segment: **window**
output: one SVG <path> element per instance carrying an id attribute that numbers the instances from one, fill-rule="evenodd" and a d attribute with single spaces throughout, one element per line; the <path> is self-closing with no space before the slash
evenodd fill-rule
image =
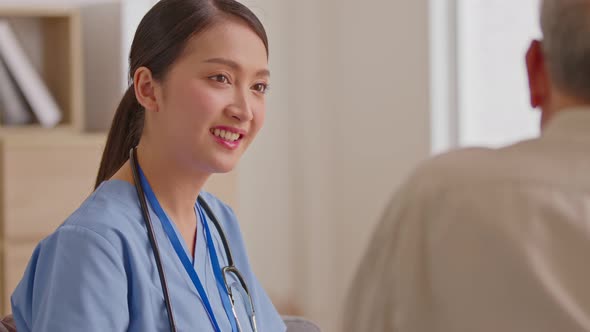
<path id="1" fill-rule="evenodd" d="M 458 59 L 459 145 L 504 145 L 521 139 L 537 136 L 539 128 L 539 112 L 532 109 L 529 102 L 528 83 L 524 58 L 531 39 L 541 36 L 538 24 L 538 0 L 458 0 Z"/>
<path id="2" fill-rule="evenodd" d="M 431 18 L 433 24 L 432 53 L 433 73 L 433 148 L 435 152 L 458 146 L 501 146 L 538 135 L 539 131 L 540 112 L 532 109 L 529 102 L 528 85 L 524 58 L 531 39 L 540 37 L 539 18 L 539 0 L 432 0 Z M 441 46 L 441 38 L 446 41 L 446 47 Z M 448 84 L 451 88 L 440 85 Z"/>

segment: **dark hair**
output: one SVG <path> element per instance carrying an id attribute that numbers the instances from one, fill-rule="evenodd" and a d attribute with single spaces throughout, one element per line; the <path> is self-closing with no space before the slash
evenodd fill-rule
<path id="1" fill-rule="evenodd" d="M 129 78 L 132 83 L 134 72 L 141 67 L 145 67 L 150 70 L 154 79 L 162 81 L 165 77 L 171 66 L 182 54 L 189 39 L 225 17 L 233 17 L 241 19 L 250 26 L 263 42 L 268 56 L 268 39 L 263 25 L 252 11 L 242 4 L 234 0 L 161 0 L 144 16 L 137 29 L 131 48 L 129 59 Z M 103 182 L 113 176 L 116 172 L 128 159 L 129 150 L 138 145 L 143 129 L 145 111 L 136 99 L 133 82 L 124 95 L 115 113 L 105 147 L 96 180 L 95 188 Z"/>

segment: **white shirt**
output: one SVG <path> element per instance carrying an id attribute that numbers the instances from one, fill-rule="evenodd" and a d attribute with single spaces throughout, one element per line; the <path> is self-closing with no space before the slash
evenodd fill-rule
<path id="1" fill-rule="evenodd" d="M 423 164 L 406 183 L 390 203 L 359 268 L 348 299 L 344 331 L 349 332 L 416 332 L 420 331 L 487 332 L 562 332 L 590 331 L 590 108 L 562 111 L 550 122 L 540 138 L 523 142 L 501 149 L 464 149 L 437 157 Z"/>

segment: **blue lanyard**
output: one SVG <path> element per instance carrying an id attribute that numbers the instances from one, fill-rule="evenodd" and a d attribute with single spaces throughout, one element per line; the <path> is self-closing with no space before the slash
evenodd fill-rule
<path id="1" fill-rule="evenodd" d="M 197 208 L 199 215 L 199 217 L 203 224 L 206 235 L 207 240 L 207 244 L 212 264 L 217 283 L 217 287 L 227 316 L 229 320 L 232 327 L 232 331 L 238 332 L 237 323 L 233 315 L 232 309 L 232 305 L 230 302 L 228 291 L 225 286 L 225 282 L 223 277 L 223 273 L 221 268 L 219 262 L 213 242 L 209 226 L 208 227 L 207 219 L 200 204 L 197 202 Z"/>
<path id="2" fill-rule="evenodd" d="M 140 180 L 145 192 L 147 198 L 154 211 L 160 220 L 163 228 L 190 278 L 198 292 L 212 324 L 216 332 L 221 332 L 220 328 L 204 288 L 192 264 L 174 230 L 170 221 L 159 203 L 140 166 L 138 165 Z M 229 296 L 226 289 L 216 252 L 211 238 L 211 234 L 202 210 L 199 204 L 197 204 L 198 213 L 206 231 L 207 244 L 217 283 L 216 284 L 228 319 L 232 327 L 232 331 L 238 331 L 236 322 L 235 322 L 229 301 Z"/>

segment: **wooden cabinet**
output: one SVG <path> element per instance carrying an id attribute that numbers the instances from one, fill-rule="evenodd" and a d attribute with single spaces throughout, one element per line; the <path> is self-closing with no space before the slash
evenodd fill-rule
<path id="1" fill-rule="evenodd" d="M 65 129 L 37 130 L 29 129 L 0 134 L 0 277 L 2 298 L 1 309 L 4 314 L 10 311 L 9 297 L 20 279 L 33 250 L 38 242 L 56 229 L 84 200 L 93 190 L 93 186 L 106 136 L 99 134 L 80 134 Z"/>
<path id="2" fill-rule="evenodd" d="M 0 313 L 10 312 L 9 297 L 20 279 L 33 250 L 39 241 L 58 227 L 92 191 L 106 134 L 84 134 L 83 86 L 84 76 L 82 70 L 81 24 L 79 10 L 73 7 L 56 6 L 48 7 L 30 5 L 14 6 L 0 5 L 0 19 L 8 22 L 30 63 L 38 73 L 62 113 L 62 119 L 57 128 L 42 128 L 38 123 L 17 126 L 0 123 Z"/>

